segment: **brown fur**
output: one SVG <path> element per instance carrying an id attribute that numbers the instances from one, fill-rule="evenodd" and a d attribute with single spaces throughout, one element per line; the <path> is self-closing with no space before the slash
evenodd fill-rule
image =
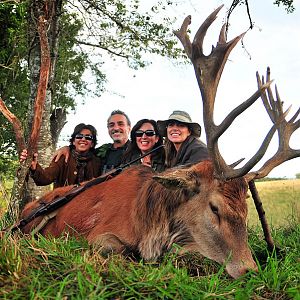
<path id="1" fill-rule="evenodd" d="M 223 264 L 231 253 L 232 261 L 227 266 L 228 272 L 234 277 L 239 276 L 249 268 L 256 268 L 247 244 L 246 220 L 247 210 L 245 201 L 247 188 L 246 183 L 243 178 L 225 182 L 215 179 L 211 162 L 207 161 L 190 167 L 171 169 L 163 173 L 155 174 L 149 167 L 139 166 L 129 168 L 110 180 L 88 189 L 58 210 L 57 216 L 45 226 L 41 233 L 45 235 L 50 234 L 54 236 L 58 236 L 65 232 L 86 237 L 89 242 L 103 247 L 103 252 L 115 251 L 120 252 L 129 249 L 138 251 L 145 260 L 154 260 L 158 258 L 175 243 L 181 245 L 183 249 L 196 251 Z M 71 189 L 69 188 L 57 189 L 40 200 L 47 202 Z M 26 217 L 39 203 L 35 202 L 29 204 L 23 212 L 22 217 Z M 33 221 L 24 228 L 24 232 L 29 232 L 37 221 Z"/>

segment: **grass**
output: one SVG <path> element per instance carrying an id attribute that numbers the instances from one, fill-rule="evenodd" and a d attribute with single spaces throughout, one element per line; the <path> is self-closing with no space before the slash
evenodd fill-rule
<path id="1" fill-rule="evenodd" d="M 222 266 L 199 255 L 190 255 L 181 256 L 174 254 L 168 254 L 160 264 L 153 264 L 127 259 L 118 255 L 103 258 L 96 249 L 90 248 L 84 240 L 79 240 L 69 237 L 54 238 L 13 236 L 7 235 L 0 239 L 0 299 L 242 299 L 273 299 L 278 300 L 293 299 L 300 300 L 300 231 L 299 218 L 300 180 L 288 180 L 272 182 L 260 182 L 256 184 L 268 218 L 271 222 L 272 236 L 280 251 L 269 253 L 263 238 L 257 215 L 251 199 L 249 199 L 249 242 L 259 268 L 258 274 L 250 273 L 236 280 L 229 277 Z"/>
<path id="2" fill-rule="evenodd" d="M 277 229 L 274 234 L 277 243 L 282 248 L 280 253 L 268 253 L 258 231 L 252 227 L 250 231 L 250 243 L 258 263 L 259 270 L 257 274 L 250 273 L 236 280 L 229 277 L 222 266 L 203 257 L 191 254 L 183 256 L 168 254 L 160 264 L 153 264 L 130 260 L 118 255 L 104 258 L 94 249 L 88 246 L 86 242 L 67 237 L 57 239 L 40 237 L 39 238 L 16 236 L 7 236 L 0 241 L 0 299 L 7 299 L 279 299 L 300 299 L 300 264 L 299 260 L 300 246 L 300 226 L 295 223 L 293 227 Z"/>

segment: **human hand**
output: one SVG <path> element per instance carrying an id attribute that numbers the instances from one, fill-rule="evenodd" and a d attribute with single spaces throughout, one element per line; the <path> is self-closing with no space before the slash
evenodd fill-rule
<path id="1" fill-rule="evenodd" d="M 37 159 L 38 155 L 39 154 L 35 153 L 34 152 L 33 157 L 30 168 L 32 170 L 36 170 L 37 163 Z M 20 155 L 20 161 L 21 163 L 25 161 L 26 160 L 28 156 L 28 152 L 27 149 L 23 149 Z"/>
<path id="2" fill-rule="evenodd" d="M 53 158 L 54 160 L 55 158 L 55 162 L 58 162 L 62 155 L 66 156 L 65 157 L 65 163 L 67 163 L 69 158 L 70 152 L 70 148 L 67 146 L 63 146 L 65 147 L 59 148 L 59 149 L 55 151 Z"/>
<path id="3" fill-rule="evenodd" d="M 21 163 L 25 161 L 27 158 L 28 154 L 27 149 L 23 149 L 20 155 L 20 161 Z"/>

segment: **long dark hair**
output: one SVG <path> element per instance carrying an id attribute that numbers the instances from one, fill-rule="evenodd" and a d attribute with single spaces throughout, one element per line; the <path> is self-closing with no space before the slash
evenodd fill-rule
<path id="1" fill-rule="evenodd" d="M 166 163 L 166 167 L 169 168 L 173 166 L 176 159 L 177 151 L 173 143 L 166 137 L 165 142 L 165 147 Z"/>
<path id="2" fill-rule="evenodd" d="M 141 119 L 133 126 L 130 135 L 131 142 L 123 156 L 123 162 L 127 162 L 137 155 L 141 154 L 141 152 L 137 145 L 136 140 L 135 132 L 140 129 L 142 125 L 146 123 L 150 123 L 152 125 L 157 136 L 159 138 L 157 142 L 154 146 L 153 148 L 155 148 L 163 144 L 163 138 L 159 133 L 158 127 L 156 121 L 151 119 Z M 164 149 L 160 147 L 153 155 L 153 157 L 159 156 L 163 156 L 164 158 Z"/>
<path id="3" fill-rule="evenodd" d="M 75 139 L 75 136 L 81 132 L 82 130 L 86 129 L 90 131 L 93 137 L 93 146 L 91 147 L 91 151 L 93 151 L 94 150 L 97 143 L 97 131 L 95 127 L 89 124 L 79 123 L 81 124 L 76 125 L 70 139 L 70 145 L 72 149 L 73 147 L 73 143 Z"/>

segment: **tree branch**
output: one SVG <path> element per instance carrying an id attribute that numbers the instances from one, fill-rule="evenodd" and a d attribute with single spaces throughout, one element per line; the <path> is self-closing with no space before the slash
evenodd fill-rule
<path id="1" fill-rule="evenodd" d="M 34 110 L 34 117 L 31 134 L 29 142 L 28 149 L 32 151 L 36 151 L 37 143 L 41 126 L 44 106 L 45 101 L 49 75 L 50 69 L 50 53 L 48 41 L 47 36 L 47 29 L 46 27 L 47 23 L 43 16 L 40 16 L 38 22 L 38 32 L 40 37 L 41 53 L 41 60 L 40 75 L 37 93 L 35 101 Z"/>
<path id="2" fill-rule="evenodd" d="M 79 44 L 93 47 L 99 48 L 105 50 L 110 53 L 117 56 L 127 59 L 130 57 L 127 55 L 123 55 L 120 53 L 118 53 L 109 49 L 109 48 L 103 46 L 99 44 L 95 44 L 82 41 L 78 40 L 74 40 Z"/>
<path id="3" fill-rule="evenodd" d="M 14 192 L 11 197 L 8 212 L 12 220 L 18 218 L 20 211 L 29 200 L 25 196 L 24 191 L 24 186 L 28 172 L 29 167 L 31 163 L 32 155 L 36 150 L 37 143 L 39 136 L 42 119 L 43 112 L 47 89 L 49 75 L 50 69 L 50 54 L 46 27 L 48 23 L 42 14 L 38 19 L 37 27 L 39 35 L 40 40 L 41 54 L 41 61 L 39 82 L 37 90 L 37 94 L 35 99 L 34 110 L 34 116 L 30 139 L 27 147 L 28 151 L 28 156 L 26 160 L 20 166 L 17 172 L 17 175 L 14 187 Z M 45 4 L 44 10 L 44 14 L 47 15 L 47 7 Z M 23 147 L 21 150 L 25 148 Z"/>
<path id="4" fill-rule="evenodd" d="M 2 113 L 6 118 L 12 125 L 16 136 L 16 140 L 18 151 L 19 154 L 25 147 L 24 131 L 23 130 L 21 123 L 17 117 L 9 110 L 1 98 L 0 99 L 0 110 Z"/>

